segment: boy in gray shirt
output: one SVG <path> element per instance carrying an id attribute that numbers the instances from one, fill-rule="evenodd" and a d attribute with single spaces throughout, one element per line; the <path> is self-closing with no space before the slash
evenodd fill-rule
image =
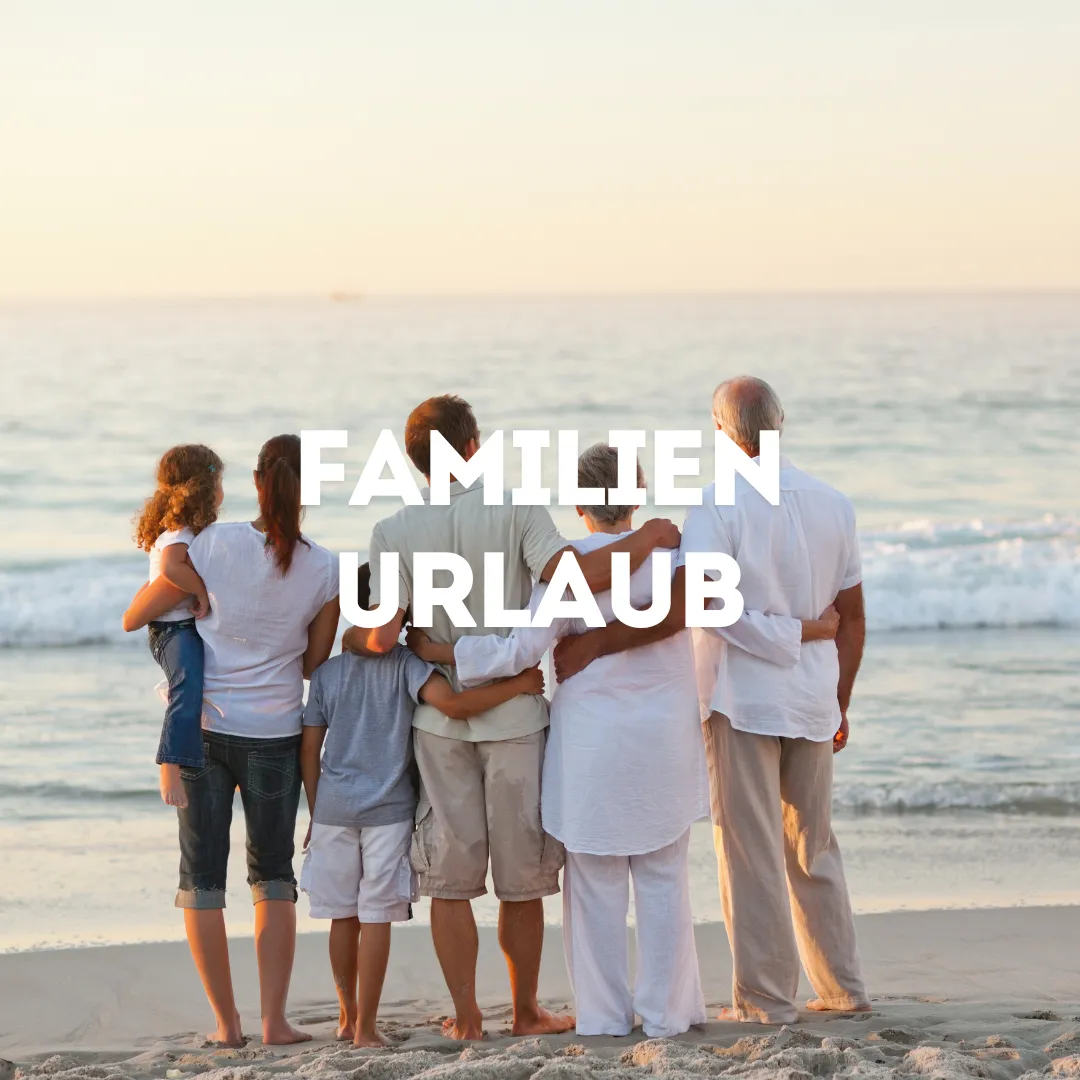
<path id="1" fill-rule="evenodd" d="M 448 717 L 464 721 L 524 693 L 543 694 L 543 677 L 537 667 L 492 685 L 459 692 L 433 667 L 399 644 L 388 653 L 372 658 L 345 653 L 328 660 L 313 674 L 303 720 L 301 767 L 311 820 L 299 886 L 309 895 L 312 918 L 330 918 L 330 960 L 340 1005 L 338 1037 L 363 1047 L 387 1045 L 376 1026 L 376 1015 L 389 956 L 391 923 L 412 918 L 411 903 L 419 895 L 410 859 L 417 791 L 412 745 L 413 709 L 423 700 Z M 358 602 L 363 609 L 369 605 L 369 567 L 365 563 L 358 574 Z"/>

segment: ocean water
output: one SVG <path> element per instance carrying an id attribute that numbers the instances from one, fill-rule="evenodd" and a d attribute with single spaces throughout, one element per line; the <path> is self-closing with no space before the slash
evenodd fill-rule
<path id="1" fill-rule="evenodd" d="M 852 743 L 836 761 L 836 819 L 857 910 L 1080 902 L 1080 295 L 996 296 L 405 299 L 0 305 L 0 510 L 0 854 L 0 949 L 177 938 L 175 820 L 157 799 L 153 761 L 162 711 L 153 689 L 159 677 L 142 634 L 123 635 L 118 618 L 147 569 L 131 541 L 131 517 L 152 488 L 156 458 L 175 441 L 206 441 L 226 459 L 224 519 L 253 516 L 250 468 L 265 437 L 302 428 L 346 428 L 346 485 L 327 486 L 305 529 L 335 550 L 365 550 L 372 523 L 397 505 L 347 506 L 348 494 L 380 429 L 401 430 L 410 407 L 429 394 L 456 391 L 472 401 L 483 429 L 578 428 L 585 444 L 617 427 L 709 429 L 710 392 L 719 379 L 745 371 L 769 379 L 785 402 L 784 453 L 850 494 L 859 514 L 870 632 L 852 710 Z M 709 829 L 700 825 L 692 842 L 695 915 L 720 918 Z M 236 828 L 229 918 L 238 931 L 252 925 Z M 552 513 L 569 536 L 581 529 L 572 509 Z M 490 921 L 496 906 L 484 900 L 477 914 Z M 681 518 L 680 509 L 641 510 Z"/>

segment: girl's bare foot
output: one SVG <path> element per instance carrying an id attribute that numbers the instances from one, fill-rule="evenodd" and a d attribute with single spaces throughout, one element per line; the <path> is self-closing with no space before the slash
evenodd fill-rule
<path id="1" fill-rule="evenodd" d="M 457 1018 L 448 1018 L 442 1025 L 442 1034 L 445 1038 L 461 1041 L 477 1041 L 485 1039 L 482 1023 L 482 1014 L 478 1013 L 471 1021 L 463 1021 Z"/>
<path id="2" fill-rule="evenodd" d="M 358 1026 L 353 1042 L 355 1047 L 360 1048 L 381 1048 L 389 1046 L 390 1042 L 374 1028 L 369 1031 L 362 1031 Z"/>
<path id="3" fill-rule="evenodd" d="M 168 805 L 183 809 L 187 807 L 187 798 L 180 772 L 180 766 L 173 763 L 163 763 L 160 767 L 160 791 L 163 801 Z"/>
<path id="4" fill-rule="evenodd" d="M 311 1033 L 301 1031 L 295 1028 L 283 1019 L 276 1022 L 264 1022 L 263 1029 L 263 1045 L 290 1045 L 310 1041 L 314 1038 Z"/>
<path id="5" fill-rule="evenodd" d="M 512 1035 L 517 1036 L 562 1034 L 574 1028 L 576 1023 L 575 1016 L 563 1014 L 554 1014 L 545 1009 L 538 1007 L 528 1013 L 515 1016 L 511 1030 Z"/>
<path id="6" fill-rule="evenodd" d="M 820 1012 L 851 1013 L 863 1013 L 872 1011 L 872 1006 L 868 1003 L 852 1007 L 837 1008 L 826 1005 L 819 997 L 808 1001 L 806 1007 L 809 1011 Z"/>

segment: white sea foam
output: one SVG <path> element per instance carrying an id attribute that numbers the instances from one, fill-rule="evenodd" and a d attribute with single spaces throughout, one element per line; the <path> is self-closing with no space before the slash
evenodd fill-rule
<path id="1" fill-rule="evenodd" d="M 990 781 L 985 779 L 936 782 L 915 779 L 899 782 L 837 782 L 833 804 L 838 810 L 859 813 L 904 814 L 949 811 L 974 811 L 1055 815 L 1069 815 L 1080 813 L 1080 782 L 1015 783 Z"/>
<path id="2" fill-rule="evenodd" d="M 1048 517 L 1034 523 L 1003 525 L 974 521 L 962 526 L 913 523 L 895 530 L 866 533 L 861 538 L 869 628 L 875 631 L 1028 626 L 1080 626 L 1080 521 Z"/>
<path id="3" fill-rule="evenodd" d="M 972 522 L 956 525 L 915 522 L 890 530 L 865 532 L 861 537 L 869 629 L 880 632 L 956 628 L 1047 626 L 1080 627 L 1080 520 L 1049 517 L 1039 521 L 1015 524 Z M 118 644 L 134 639 L 120 628 L 120 616 L 143 579 L 145 560 L 137 556 L 113 557 L 0 569 L 0 647 L 46 647 L 82 644 Z"/>
<path id="4" fill-rule="evenodd" d="M 144 645 L 144 635 L 126 635 L 120 625 L 121 616 L 145 577 L 146 557 L 93 558 L 0 570 L 0 647 L 27 648 L 99 644 L 113 645 L 137 640 Z"/>

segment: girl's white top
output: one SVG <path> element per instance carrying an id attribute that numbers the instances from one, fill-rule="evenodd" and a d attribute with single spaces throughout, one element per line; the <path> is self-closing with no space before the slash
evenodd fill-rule
<path id="1" fill-rule="evenodd" d="M 164 532 L 158 537 L 149 553 L 149 572 L 148 581 L 152 582 L 160 576 L 164 548 L 176 544 L 190 545 L 195 536 L 190 529 L 183 529 Z M 163 622 L 183 620 L 193 618 L 189 600 L 185 599 L 176 606 L 153 620 Z"/>
<path id="2" fill-rule="evenodd" d="M 557 687 L 553 696 L 542 783 L 542 819 L 545 830 L 563 842 L 569 851 L 599 855 L 631 855 L 654 851 L 678 840 L 692 822 L 708 816 L 708 784 L 690 637 L 686 630 L 655 644 L 603 657 Z M 454 646 L 459 682 L 470 685 L 513 674 L 537 663 L 558 637 L 588 629 L 581 620 L 556 619 L 549 628 L 516 628 L 508 638 L 491 635 L 461 637 Z M 648 607 L 652 599 L 652 555 L 630 578 L 630 599 L 634 607 Z M 598 533 L 572 543 L 582 554 L 616 541 L 620 536 Z M 610 591 L 594 597 L 607 622 L 614 621 Z M 529 608 L 534 614 L 548 586 L 539 583 L 533 591 Z"/>
<path id="3" fill-rule="evenodd" d="M 206 585 L 211 605 L 210 614 L 196 623 L 205 648 L 203 727 L 212 731 L 256 738 L 276 738 L 301 733 L 303 688 L 302 657 L 308 645 L 308 627 L 323 606 L 338 595 L 339 581 L 338 559 L 330 551 L 305 537 L 296 545 L 288 575 L 281 575 L 265 537 L 248 522 L 212 524 L 192 540 L 188 555 Z"/>

